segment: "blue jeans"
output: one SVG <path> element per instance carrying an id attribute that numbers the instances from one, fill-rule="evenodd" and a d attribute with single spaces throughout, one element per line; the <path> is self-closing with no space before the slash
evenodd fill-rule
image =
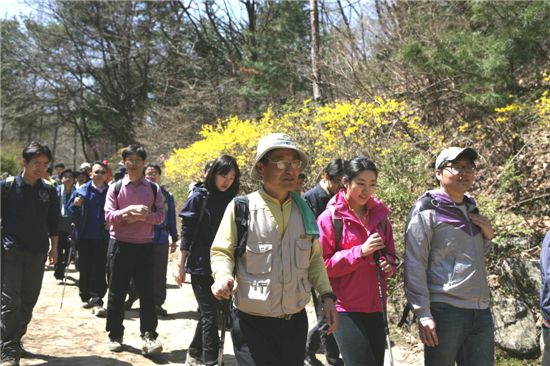
<path id="1" fill-rule="evenodd" d="M 436 330 L 439 343 L 436 347 L 425 346 L 425 366 L 455 366 L 455 360 L 458 366 L 494 366 L 494 327 L 492 315 L 489 309 L 468 309 L 458 308 L 445 303 L 433 302 L 430 307 L 436 326 Z"/>

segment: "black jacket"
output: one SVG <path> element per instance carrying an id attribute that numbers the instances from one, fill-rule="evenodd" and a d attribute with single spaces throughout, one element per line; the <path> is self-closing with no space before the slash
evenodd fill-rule
<path id="1" fill-rule="evenodd" d="M 303 197 L 310 207 L 314 214 L 316 219 L 325 209 L 331 197 L 330 195 L 326 193 L 324 189 L 318 184 L 313 188 L 304 193 Z"/>
<path id="2" fill-rule="evenodd" d="M 210 249 L 224 213 L 227 206 L 234 196 L 226 192 L 209 192 L 201 185 L 193 187 L 191 194 L 184 204 L 179 214 L 182 220 L 181 240 L 180 249 L 189 251 L 185 269 L 187 273 L 198 275 L 211 275 L 210 256 Z M 201 211 L 204 206 L 204 211 L 200 220 Z"/>

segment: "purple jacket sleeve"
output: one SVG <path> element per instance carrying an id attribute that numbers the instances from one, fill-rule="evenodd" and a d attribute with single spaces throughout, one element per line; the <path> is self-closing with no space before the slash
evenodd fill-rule
<path id="1" fill-rule="evenodd" d="M 117 210 L 117 199 L 114 192 L 115 184 L 109 185 L 108 191 L 106 196 L 106 200 L 104 208 L 105 214 L 105 222 L 111 225 L 115 224 L 119 224 L 123 221 L 123 217 L 124 209 Z"/>

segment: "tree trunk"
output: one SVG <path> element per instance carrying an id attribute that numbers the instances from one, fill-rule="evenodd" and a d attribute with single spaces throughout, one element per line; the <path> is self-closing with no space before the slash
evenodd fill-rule
<path id="1" fill-rule="evenodd" d="M 319 20 L 318 11 L 317 0 L 310 0 L 310 13 L 311 35 L 311 59 L 312 63 L 313 85 L 313 98 L 315 102 L 321 103 L 321 94 L 320 85 L 321 77 L 320 73 L 319 46 Z"/>

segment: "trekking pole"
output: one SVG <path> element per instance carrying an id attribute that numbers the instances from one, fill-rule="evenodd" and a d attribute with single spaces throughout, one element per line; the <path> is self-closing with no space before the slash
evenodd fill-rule
<path id="1" fill-rule="evenodd" d="M 379 295 L 382 307 L 384 327 L 384 329 L 387 346 L 389 353 L 390 365 L 394 366 L 390 337 L 389 336 L 389 327 L 387 315 L 386 301 L 384 293 L 381 270 L 379 262 L 380 258 L 379 252 L 375 252 L 373 255 L 376 263 L 378 282 Z"/>
<path id="2" fill-rule="evenodd" d="M 221 300 L 221 331 L 219 347 L 218 360 L 218 366 L 222 366 L 224 365 L 223 360 L 224 346 L 226 329 L 226 325 L 227 311 L 229 307 L 229 303 L 231 299 L 227 300 Z"/>
<path id="3" fill-rule="evenodd" d="M 69 249 L 68 258 L 69 258 L 65 267 L 64 270 L 63 286 L 61 300 L 60 306 L 59 310 L 61 311 L 63 304 L 65 291 L 67 278 L 67 267 L 68 267 L 70 263 L 70 259 L 72 254 L 73 248 L 72 244 Z"/>

